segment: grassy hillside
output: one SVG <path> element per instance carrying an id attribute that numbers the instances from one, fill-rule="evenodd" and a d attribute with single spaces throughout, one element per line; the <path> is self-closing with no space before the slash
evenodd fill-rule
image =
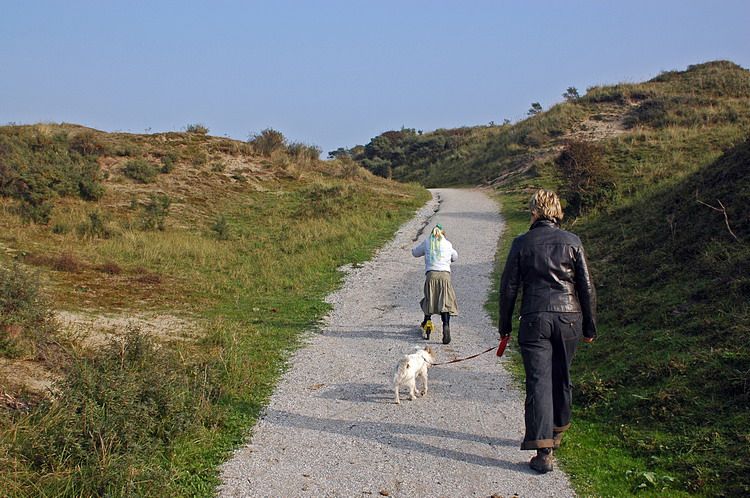
<path id="1" fill-rule="evenodd" d="M 318 148 L 289 143 L 275 130 L 265 130 L 246 143 L 207 135 L 205 128 L 192 126 L 189 132 L 146 135 L 107 133 L 72 125 L 0 126 L 0 490 L 12 496 L 160 496 L 213 495 L 217 466 L 253 423 L 283 366 L 284 353 L 298 344 L 301 332 L 314 325 L 328 308 L 322 298 L 340 282 L 339 265 L 366 259 L 428 196 L 419 186 L 397 184 L 375 177 L 350 161 L 320 162 Z"/>
<path id="2" fill-rule="evenodd" d="M 411 129 L 385 132 L 364 145 L 337 151 L 334 155 L 348 155 L 376 174 L 386 176 L 389 169 L 394 179 L 419 181 L 426 185 L 507 183 L 520 177 L 543 174 L 544 166 L 552 162 L 567 142 L 580 140 L 600 142 L 611 148 L 607 163 L 628 183 L 622 187 L 627 193 L 631 184 L 645 184 L 663 177 L 671 177 L 683 162 L 693 162 L 693 153 L 717 154 L 742 140 L 750 122 L 749 82 L 748 71 L 730 62 L 720 61 L 692 66 L 686 71 L 664 73 L 648 82 L 640 84 L 624 84 L 589 88 L 583 96 L 576 97 L 566 93 L 567 100 L 517 123 L 463 128 L 422 133 Z M 670 163 L 662 163 L 668 153 L 672 155 Z"/>
<path id="3" fill-rule="evenodd" d="M 679 487 L 706 495 L 740 496 L 750 492 L 748 465 L 750 458 L 750 352 L 747 347 L 750 336 L 750 222 L 746 208 L 750 205 L 750 141 L 746 141 L 676 183 L 644 194 L 609 212 L 589 217 L 575 227 L 584 237 L 595 266 L 600 299 L 601 339 L 595 348 L 588 348 L 577 364 L 578 404 L 584 417 L 603 422 L 618 435 L 620 444 L 679 479 Z M 726 213 L 715 210 L 725 206 Z"/>
<path id="4" fill-rule="evenodd" d="M 601 338 L 591 347 L 582 348 L 574 368 L 576 420 L 565 448 L 559 454 L 581 495 L 614 496 L 632 493 L 681 495 L 736 496 L 749 494 L 750 360 L 746 345 L 750 336 L 748 271 L 750 144 L 750 72 L 730 62 L 716 61 L 664 73 L 645 83 L 592 87 L 581 97 L 566 91 L 566 101 L 515 124 L 454 130 L 464 140 L 431 150 L 430 157 L 416 154 L 422 144 L 452 134 L 452 129 L 420 134 L 407 130 L 385 133 L 366 145 L 345 152 L 368 168 L 385 157 L 389 162 L 375 172 L 427 184 L 486 184 L 495 186 L 510 224 L 509 236 L 526 230 L 528 192 L 537 187 L 556 188 L 565 199 L 567 227 L 579 234 L 587 247 L 600 298 Z"/>

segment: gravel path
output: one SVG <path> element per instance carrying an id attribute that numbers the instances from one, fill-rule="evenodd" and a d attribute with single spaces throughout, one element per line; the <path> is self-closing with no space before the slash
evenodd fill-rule
<path id="1" fill-rule="evenodd" d="M 413 402 L 403 395 L 401 405 L 394 405 L 390 383 L 394 366 L 401 356 L 424 344 L 418 325 L 422 317 L 419 307 L 423 282 L 423 259 L 410 256 L 415 237 L 428 222 L 428 229 L 439 221 L 460 255 L 453 267 L 453 279 L 461 314 L 451 321 L 452 343 L 444 347 L 439 331 L 430 340 L 440 362 L 480 352 L 497 343 L 496 327 L 483 310 L 490 283 L 493 259 L 502 224 L 496 204 L 480 190 L 435 189 L 432 200 L 369 262 L 350 271 L 342 288 L 328 298 L 334 307 L 321 330 L 311 334 L 307 345 L 295 354 L 291 368 L 282 378 L 248 445 L 238 450 L 223 467 L 219 496 L 318 497 L 390 496 L 398 497 L 539 496 L 574 496 L 565 475 L 560 470 L 541 476 L 528 469 L 527 462 L 533 453 L 519 451 L 523 425 L 523 399 L 498 358 L 491 352 L 464 362 L 430 368 L 428 395 Z"/>

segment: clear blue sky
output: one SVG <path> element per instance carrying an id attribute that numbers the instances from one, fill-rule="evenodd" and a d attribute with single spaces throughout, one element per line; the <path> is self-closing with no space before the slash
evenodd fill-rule
<path id="1" fill-rule="evenodd" d="M 559 101 L 568 85 L 583 91 L 593 85 L 643 81 L 664 71 L 724 58 L 750 68 L 750 0 L 455 1 L 325 0 L 206 1 L 0 0 L 0 123 L 74 122 L 103 130 L 135 132 L 181 130 L 189 123 L 203 123 L 215 134 L 242 139 L 269 126 L 283 132 L 290 140 L 319 145 L 325 151 L 364 143 L 381 132 L 403 126 L 425 130 L 521 119 L 534 100 L 546 107 Z"/>

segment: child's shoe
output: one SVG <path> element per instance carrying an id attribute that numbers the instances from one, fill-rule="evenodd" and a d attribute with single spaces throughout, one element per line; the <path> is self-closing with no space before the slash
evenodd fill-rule
<path id="1" fill-rule="evenodd" d="M 423 339 L 428 340 L 430 339 L 430 335 L 433 329 L 433 325 L 431 320 L 428 320 L 421 325 L 421 326 L 423 334 L 422 333 Z"/>

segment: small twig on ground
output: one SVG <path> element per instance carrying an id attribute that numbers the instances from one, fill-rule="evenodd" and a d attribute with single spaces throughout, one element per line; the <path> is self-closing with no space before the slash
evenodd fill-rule
<path id="1" fill-rule="evenodd" d="M 729 223 L 727 212 L 725 206 L 721 202 L 721 201 L 717 199 L 718 205 L 719 203 L 720 208 L 715 207 L 700 200 L 696 199 L 699 203 L 704 205 L 716 211 L 723 213 L 724 218 L 726 226 L 729 232 L 736 241 L 740 241 L 736 235 L 732 230 Z"/>

